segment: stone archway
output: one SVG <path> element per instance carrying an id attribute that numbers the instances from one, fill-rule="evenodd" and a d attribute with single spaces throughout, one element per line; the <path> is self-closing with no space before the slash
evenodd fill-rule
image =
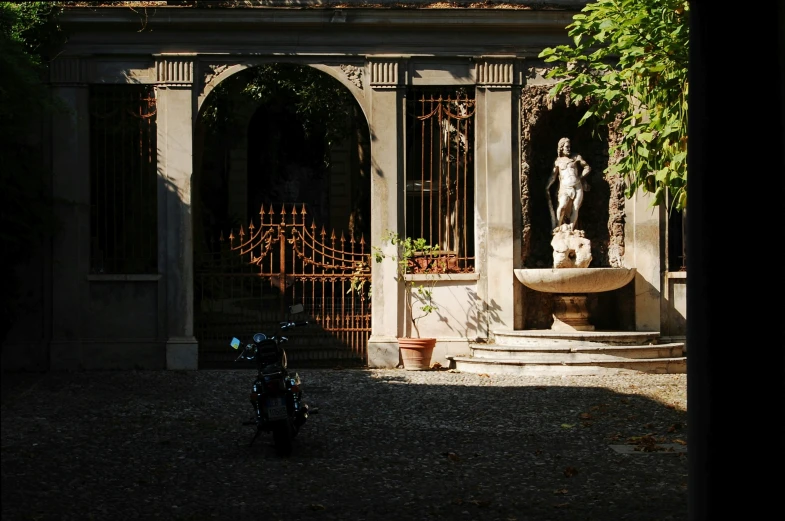
<path id="1" fill-rule="evenodd" d="M 331 193 L 343 190 L 336 198 L 355 202 L 350 209 L 340 205 L 330 213 L 341 216 L 323 223 L 328 229 L 345 230 L 359 240 L 364 235 L 366 241 L 370 241 L 370 146 L 368 108 L 364 67 L 356 64 L 327 65 L 322 63 L 290 62 L 273 62 L 261 59 L 256 61 L 245 60 L 241 63 L 201 63 L 199 68 L 202 72 L 202 80 L 199 84 L 196 101 L 199 113 L 194 123 L 194 183 L 195 193 L 203 167 L 204 156 L 198 152 L 203 149 L 206 138 L 204 120 L 205 102 L 215 89 L 256 68 L 276 63 L 315 69 L 337 81 L 355 101 L 349 116 L 354 127 L 353 134 L 346 140 L 333 144 L 330 151 L 336 160 L 331 160 L 333 176 L 339 168 L 343 168 L 342 179 L 333 179 Z M 235 108 L 235 142 L 229 151 L 236 175 L 235 184 L 242 187 L 246 181 L 246 175 L 236 173 L 246 169 L 247 130 L 255 111 L 260 108 L 260 103 L 246 98 L 244 106 Z M 199 242 L 202 209 L 196 204 L 193 209 L 194 223 L 195 249 L 200 249 L 204 246 Z M 242 222 L 246 222 L 250 212 L 239 212 Z M 355 172 L 353 179 L 347 170 Z M 356 175 L 357 171 L 362 172 L 359 180 Z M 252 210 L 249 215 L 255 215 L 257 210 Z"/>
<path id="2" fill-rule="evenodd" d="M 214 318 L 220 314 L 235 313 L 233 336 L 267 330 L 258 324 L 268 321 L 275 325 L 281 316 L 263 312 L 262 308 L 279 309 L 270 299 L 306 298 L 289 285 L 306 283 L 297 268 L 287 265 L 287 285 L 281 286 L 278 281 L 280 273 L 253 266 L 237 252 L 230 252 L 219 239 L 250 225 L 275 227 L 279 217 L 270 218 L 269 210 L 292 212 L 298 207 L 309 214 L 301 219 L 342 237 L 370 242 L 370 191 L 369 132 L 363 109 L 354 95 L 334 102 L 352 105 L 345 115 L 347 128 L 341 130 L 344 134 L 330 133 L 332 126 L 341 123 L 309 120 L 298 112 L 298 99 L 289 91 L 254 97 L 250 90 L 259 87 L 259 75 L 277 76 L 262 86 L 269 90 L 281 89 L 281 77 L 299 73 L 307 85 L 317 77 L 322 84 L 314 84 L 326 91 L 338 83 L 323 74 L 322 66 L 317 73 L 302 64 L 276 64 L 265 62 L 253 67 L 236 66 L 222 71 L 220 86 L 209 80 L 211 97 L 201 98 L 199 118 L 195 126 L 193 193 L 195 292 L 195 328 L 200 347 L 200 364 L 215 362 L 222 350 L 227 361 L 231 350 L 212 341 L 221 325 Z M 347 363 L 346 358 L 365 357 L 364 325 L 355 325 L 350 346 L 345 338 L 336 342 L 332 353 L 306 353 L 304 348 L 289 358 L 299 366 L 330 363 Z M 230 282 L 248 285 L 239 292 L 246 308 L 239 310 L 236 305 L 238 294 L 215 290 L 216 286 Z M 346 291 L 321 287 L 308 296 L 311 302 L 327 293 L 343 299 Z M 337 317 L 326 312 L 322 301 L 314 313 L 314 320 L 350 320 L 345 316 Z M 366 322 L 370 334 L 369 307 L 361 318 L 351 317 L 352 321 Z M 286 233 L 300 233 L 304 228 L 287 228 Z M 322 348 L 332 342 L 322 337 L 319 343 Z M 349 354 L 340 352 L 342 346 L 351 348 Z M 356 246 L 342 245 L 346 252 Z M 315 118 L 326 115 L 315 110 Z M 323 330 L 335 330 L 323 323 Z M 345 91 L 345 85 L 338 85 L 337 90 Z"/>

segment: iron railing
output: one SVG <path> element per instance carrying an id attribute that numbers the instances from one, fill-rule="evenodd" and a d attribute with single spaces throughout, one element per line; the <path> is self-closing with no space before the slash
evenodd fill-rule
<path id="1" fill-rule="evenodd" d="M 92 85 L 90 89 L 90 225 L 91 244 L 90 263 L 92 273 L 157 273 L 157 177 L 156 102 L 152 85 Z"/>
<path id="2" fill-rule="evenodd" d="M 464 91 L 426 90 L 413 90 L 408 93 L 409 130 L 407 134 L 406 205 L 406 235 L 413 238 L 424 238 L 428 244 L 437 245 L 448 262 L 448 272 L 470 272 L 474 270 L 474 165 L 473 160 L 475 100 Z"/>
<path id="3" fill-rule="evenodd" d="M 319 230 L 314 222 L 309 223 L 305 205 L 283 205 L 279 207 L 262 207 L 258 221 L 221 235 L 215 251 L 200 256 L 196 265 L 196 327 L 200 345 L 200 360 L 225 361 L 232 352 L 226 339 L 234 336 L 272 331 L 285 316 L 287 306 L 301 302 L 312 326 L 292 332 L 287 349 L 289 362 L 298 368 L 322 363 L 367 364 L 367 343 L 371 330 L 371 305 L 368 296 L 352 290 L 353 282 L 367 288 L 370 283 L 370 270 L 365 240 L 361 236 L 360 241 Z"/>

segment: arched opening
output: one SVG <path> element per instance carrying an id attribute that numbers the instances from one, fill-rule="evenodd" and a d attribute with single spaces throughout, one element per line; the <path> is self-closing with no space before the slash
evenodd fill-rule
<path id="1" fill-rule="evenodd" d="M 257 332 L 273 333 L 289 304 L 302 302 L 315 326 L 297 334 L 297 344 L 290 341 L 289 364 L 298 367 L 365 363 L 365 343 L 371 331 L 369 302 L 355 303 L 347 292 L 351 271 L 344 269 L 369 250 L 370 216 L 370 142 L 368 125 L 356 100 L 339 81 L 308 65 L 266 64 L 240 71 L 221 82 L 205 99 L 195 128 L 193 195 L 195 291 L 195 330 L 200 346 L 200 366 L 218 367 L 234 359 L 227 338 L 248 338 Z"/>

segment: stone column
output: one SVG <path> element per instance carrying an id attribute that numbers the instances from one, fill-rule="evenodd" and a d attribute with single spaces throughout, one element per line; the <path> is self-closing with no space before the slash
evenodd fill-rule
<path id="1" fill-rule="evenodd" d="M 476 130 L 476 163 L 475 228 L 477 232 L 477 270 L 479 274 L 478 293 L 484 304 L 484 329 L 480 332 L 493 337 L 493 330 L 510 330 L 522 327 L 522 287 L 516 279 L 513 271 L 521 254 L 520 212 L 519 117 L 519 89 L 513 88 L 520 85 L 518 69 L 515 58 L 481 57 L 476 60 L 477 93 Z"/>
<path id="2" fill-rule="evenodd" d="M 401 59 L 394 57 L 368 57 L 367 67 L 370 71 L 371 102 L 370 121 L 371 151 L 371 246 L 381 246 L 381 238 L 387 230 L 398 231 L 403 230 L 403 216 L 401 200 L 404 173 L 403 154 L 403 97 L 400 91 Z M 399 330 L 403 315 L 403 291 L 395 279 L 396 263 L 389 258 L 380 263 L 372 261 L 372 333 L 368 343 L 368 360 L 371 367 L 396 367 L 399 362 L 398 336 L 403 332 Z M 397 253 L 395 248 L 387 244 L 385 248 L 386 253 L 393 255 Z"/>
<path id="3" fill-rule="evenodd" d="M 198 368 L 198 343 L 194 336 L 193 317 L 193 255 L 191 201 L 191 179 L 193 167 L 193 128 L 196 104 L 193 90 L 194 54 L 156 54 L 156 76 L 158 163 L 159 269 L 165 281 L 164 309 L 166 313 L 166 368 L 174 370 L 192 370 Z"/>
<path id="4" fill-rule="evenodd" d="M 635 331 L 660 331 L 661 323 L 660 299 L 661 295 L 661 236 L 660 231 L 663 206 L 651 207 L 652 195 L 639 190 L 626 204 L 625 249 L 624 260 L 625 266 L 637 268 L 634 280 L 635 304 Z"/>
<path id="5" fill-rule="evenodd" d="M 52 140 L 52 189 L 55 200 L 55 214 L 62 227 L 54 237 L 52 255 L 52 338 L 50 346 L 50 368 L 54 370 L 70 370 L 79 368 L 81 361 L 81 340 L 85 333 L 84 321 L 87 314 L 89 288 L 87 278 L 90 268 L 90 208 L 89 89 L 87 84 L 85 59 L 78 57 L 62 57 L 53 61 L 50 69 L 53 95 L 64 104 L 65 110 L 55 112 L 53 118 L 52 135 L 57 138 Z"/>

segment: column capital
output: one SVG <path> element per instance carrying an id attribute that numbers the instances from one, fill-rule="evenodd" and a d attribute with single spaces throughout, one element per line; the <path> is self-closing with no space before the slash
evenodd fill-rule
<path id="1" fill-rule="evenodd" d="M 510 87 L 521 83 L 516 72 L 516 63 L 520 60 L 515 57 L 506 57 L 480 56 L 475 59 L 476 82 L 478 87 Z"/>
<path id="2" fill-rule="evenodd" d="M 193 85 L 194 81 L 194 65 L 196 58 L 196 53 L 163 53 L 153 55 L 155 60 L 156 84 L 160 86 L 185 87 L 189 87 Z"/>
<path id="3" fill-rule="evenodd" d="M 49 82 L 56 85 L 86 85 L 88 76 L 87 71 L 89 60 L 82 56 L 61 56 L 52 61 L 49 68 Z"/>
<path id="4" fill-rule="evenodd" d="M 400 87 L 402 83 L 402 65 L 403 57 L 395 56 L 367 56 L 368 68 L 370 72 L 370 79 L 369 84 L 372 89 L 395 89 Z"/>

